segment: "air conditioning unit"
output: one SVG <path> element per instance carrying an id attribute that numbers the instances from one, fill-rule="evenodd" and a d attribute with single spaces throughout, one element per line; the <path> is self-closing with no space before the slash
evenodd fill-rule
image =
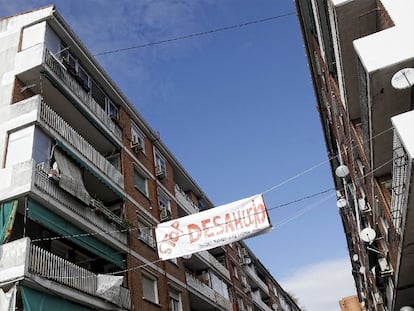
<path id="1" fill-rule="evenodd" d="M 171 211 L 167 208 L 162 208 L 160 211 L 160 217 L 161 221 L 163 221 L 170 220 L 171 218 Z"/>
<path id="2" fill-rule="evenodd" d="M 244 291 L 244 293 L 247 293 L 251 291 L 251 287 L 252 286 L 249 285 L 245 286 Z"/>
<path id="3" fill-rule="evenodd" d="M 393 269 L 390 266 L 387 260 L 387 259 L 382 257 L 378 259 L 378 262 L 380 270 L 380 274 L 382 277 L 391 275 L 393 273 Z"/>
<path id="4" fill-rule="evenodd" d="M 375 302 L 377 305 L 382 304 L 383 304 L 383 300 L 380 294 L 379 293 L 375 293 L 373 296 L 373 298 Z"/>
<path id="5" fill-rule="evenodd" d="M 166 170 L 164 166 L 158 165 L 156 167 L 156 176 L 159 178 L 164 178 L 166 175 Z"/>
<path id="6" fill-rule="evenodd" d="M 363 212 L 370 212 L 371 210 L 371 209 L 368 203 L 365 198 L 360 198 L 358 199 L 358 203 L 359 209 Z"/>
<path id="7" fill-rule="evenodd" d="M 136 152 L 142 151 L 143 149 L 143 148 L 142 144 L 138 141 L 131 141 L 131 148 Z"/>
<path id="8" fill-rule="evenodd" d="M 244 256 L 246 257 L 240 258 L 240 264 L 243 265 L 249 265 L 251 262 L 251 258 L 248 256 Z"/>

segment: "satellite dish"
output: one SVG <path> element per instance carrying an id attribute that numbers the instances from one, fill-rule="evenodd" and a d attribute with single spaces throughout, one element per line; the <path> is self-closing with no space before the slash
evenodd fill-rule
<path id="1" fill-rule="evenodd" d="M 360 235 L 361 240 L 365 241 L 363 242 L 371 243 L 375 240 L 376 236 L 376 232 L 372 228 L 368 227 L 362 230 L 359 235 Z"/>
<path id="2" fill-rule="evenodd" d="M 345 165 L 341 165 L 336 168 L 335 173 L 337 177 L 343 178 L 349 175 L 349 170 L 347 166 Z"/>
<path id="3" fill-rule="evenodd" d="M 413 308 L 409 306 L 402 306 L 404 307 L 400 308 L 400 311 L 414 311 L 414 308 Z"/>
<path id="4" fill-rule="evenodd" d="M 341 198 L 337 200 L 337 207 L 342 208 L 346 207 L 347 205 L 347 200 L 343 198 Z"/>
<path id="5" fill-rule="evenodd" d="M 359 258 L 358 254 L 354 254 L 352 258 L 353 261 L 356 262 L 357 262 Z"/>
<path id="6" fill-rule="evenodd" d="M 395 89 L 400 90 L 406 89 L 412 87 L 414 84 L 414 68 L 405 68 L 400 70 L 394 74 L 391 80 L 391 84 Z"/>

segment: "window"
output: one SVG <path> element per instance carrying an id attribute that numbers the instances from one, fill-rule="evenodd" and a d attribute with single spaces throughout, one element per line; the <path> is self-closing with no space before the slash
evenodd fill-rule
<path id="1" fill-rule="evenodd" d="M 140 192 L 146 196 L 148 196 L 148 180 L 145 175 L 143 171 L 137 167 L 134 167 L 134 187 L 140 191 Z"/>
<path id="2" fill-rule="evenodd" d="M 238 270 L 236 265 L 232 263 L 233 273 L 234 276 L 237 280 L 239 276 L 238 275 Z"/>
<path id="3" fill-rule="evenodd" d="M 145 136 L 140 130 L 138 126 L 133 122 L 131 122 L 131 148 L 134 148 L 136 152 L 137 151 L 140 151 L 145 152 Z"/>
<path id="4" fill-rule="evenodd" d="M 115 119 L 118 119 L 118 108 L 107 96 L 105 102 L 105 111 L 107 115 Z"/>
<path id="5" fill-rule="evenodd" d="M 160 213 L 160 217 L 161 221 L 171 220 L 171 211 L 170 202 L 167 196 L 160 191 L 159 190 L 158 198 L 158 202 Z"/>
<path id="6" fill-rule="evenodd" d="M 166 177 L 166 161 L 156 149 L 155 154 L 155 166 L 156 176 L 160 178 L 162 178 Z"/>
<path id="7" fill-rule="evenodd" d="M 143 298 L 152 302 L 158 304 L 158 296 L 157 281 L 156 277 L 153 276 L 147 273 L 143 272 L 142 276 Z"/>
<path id="8" fill-rule="evenodd" d="M 152 225 L 149 223 L 139 219 L 138 222 L 138 236 L 139 240 L 140 240 L 149 246 L 153 248 L 155 248 L 156 245 L 155 240 L 153 234 Z"/>
<path id="9" fill-rule="evenodd" d="M 173 311 L 182 311 L 181 300 L 181 293 L 175 289 L 170 287 L 170 310 Z"/>

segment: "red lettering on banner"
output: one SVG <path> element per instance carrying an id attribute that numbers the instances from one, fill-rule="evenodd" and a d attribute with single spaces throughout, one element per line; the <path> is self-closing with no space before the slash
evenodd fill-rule
<path id="1" fill-rule="evenodd" d="M 210 232 L 207 231 L 209 231 L 208 222 L 209 224 L 211 220 L 209 219 L 205 219 L 201 221 L 202 231 L 203 229 L 204 235 L 206 238 L 210 238 L 210 237 L 214 236 L 214 233 Z"/>
<path id="2" fill-rule="evenodd" d="M 233 232 L 235 229 L 232 222 L 231 217 L 229 213 L 226 213 L 225 216 L 225 230 L 227 234 L 229 231 L 229 229 Z"/>
<path id="3" fill-rule="evenodd" d="M 224 232 L 224 228 L 222 224 L 219 223 L 219 221 L 221 217 L 219 216 L 214 216 L 213 219 L 213 223 L 215 227 L 220 228 L 216 233 L 216 235 L 219 235 L 223 233 Z"/>
<path id="4" fill-rule="evenodd" d="M 187 226 L 190 243 L 193 243 L 199 240 L 201 236 L 201 230 L 199 226 L 195 224 L 191 224 L 187 225 Z"/>

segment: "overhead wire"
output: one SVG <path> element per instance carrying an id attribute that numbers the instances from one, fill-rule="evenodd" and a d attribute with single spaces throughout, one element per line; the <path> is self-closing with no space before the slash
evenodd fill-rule
<path id="1" fill-rule="evenodd" d="M 111 54 L 133 50 L 166 43 L 202 36 L 203 36 L 215 33 L 248 26 L 255 24 L 266 22 L 294 15 L 296 15 L 296 11 L 283 14 L 279 15 L 261 19 L 250 21 L 243 23 L 214 29 L 196 33 L 184 35 L 176 37 L 153 42 L 116 49 L 99 52 L 94 54 L 95 57 L 105 55 Z"/>

